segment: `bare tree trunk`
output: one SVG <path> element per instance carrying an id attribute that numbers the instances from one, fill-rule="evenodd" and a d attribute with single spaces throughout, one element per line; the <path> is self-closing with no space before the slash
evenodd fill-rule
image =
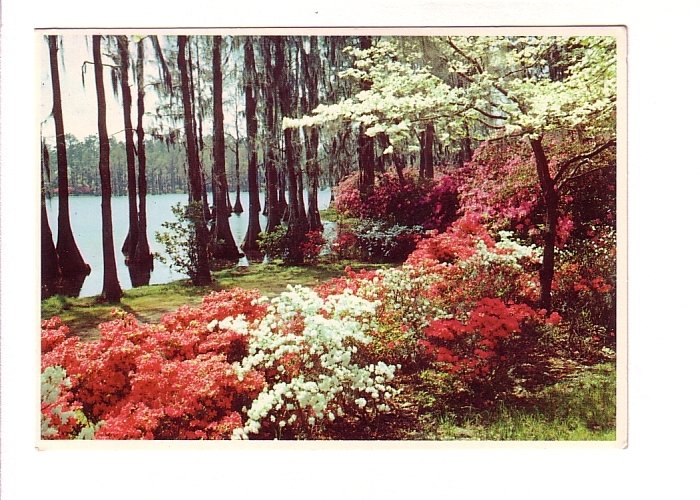
<path id="1" fill-rule="evenodd" d="M 41 149 L 41 252 L 41 297 L 45 298 L 55 294 L 58 288 L 58 282 L 60 275 L 58 264 L 58 258 L 46 210 L 45 196 L 44 175 L 50 171 L 49 163 L 50 161 L 49 153 L 45 143 L 42 140 Z"/>
<path id="2" fill-rule="evenodd" d="M 430 179 L 434 178 L 434 159 L 433 154 L 435 131 L 432 123 L 427 123 L 425 131 L 421 132 L 420 151 L 420 165 L 419 174 L 421 178 L 426 178 Z"/>
<path id="3" fill-rule="evenodd" d="M 235 156 L 236 164 L 235 162 L 236 182 L 236 199 L 235 203 L 233 207 L 233 213 L 239 214 L 243 212 L 243 209 L 240 197 L 240 138 L 238 132 L 238 108 L 236 104 L 235 121 L 236 138 L 235 149 Z"/>
<path id="4" fill-rule="evenodd" d="M 213 190 L 215 202 L 214 255 L 219 258 L 231 260 L 237 260 L 243 256 L 239 251 L 230 228 L 228 205 L 226 201 L 226 194 L 228 190 L 228 183 L 226 178 L 225 161 L 224 117 L 223 110 L 223 79 L 221 67 L 221 36 L 214 36 L 213 41 L 213 145 L 214 154 L 213 169 L 214 169 Z"/>
<path id="5" fill-rule="evenodd" d="M 359 177 L 359 186 L 360 196 L 364 199 L 372 192 L 375 179 L 374 139 L 365 134 L 366 126 L 360 125 L 358 141 Z M 360 36 L 360 49 L 365 50 L 371 48 L 372 42 L 371 37 L 367 36 Z M 371 89 L 371 81 L 363 80 L 360 84 L 362 90 L 367 90 Z"/>
<path id="6" fill-rule="evenodd" d="M 546 220 L 544 236 L 544 246 L 542 266 L 540 270 L 540 285 L 541 289 L 540 306 L 550 312 L 552 305 L 551 291 L 554 274 L 555 258 L 554 254 L 558 219 L 558 206 L 559 198 L 552 178 L 549 171 L 548 161 L 540 139 L 530 139 L 530 143 L 534 153 L 539 182 L 546 208 Z"/>
<path id="7" fill-rule="evenodd" d="M 272 43 L 270 37 L 264 37 L 261 41 L 264 60 L 265 74 L 264 86 L 265 98 L 265 127 L 266 131 L 265 152 L 266 196 L 267 219 L 266 230 L 267 234 L 273 231 L 281 224 L 281 215 L 279 207 L 278 188 L 278 175 L 276 163 L 275 148 L 278 127 L 276 117 L 276 80 L 281 77 L 280 72 L 281 68 L 273 68 L 272 59 Z"/>
<path id="8" fill-rule="evenodd" d="M 58 180 L 58 229 L 56 249 L 58 256 L 58 263 L 64 280 L 77 279 L 83 278 L 90 273 L 90 266 L 85 263 L 75 241 L 70 222 L 68 170 L 66 144 L 63 122 L 61 92 L 57 57 L 58 51 L 57 35 L 49 35 L 48 37 L 53 97 L 53 113 L 55 126 Z"/>
<path id="9" fill-rule="evenodd" d="M 202 204 L 202 194 L 201 171 L 198 154 L 195 133 L 193 126 L 193 112 L 191 98 L 191 83 L 189 78 L 187 61 L 185 57 L 185 52 L 188 36 L 178 36 L 178 65 L 180 73 L 181 91 L 183 101 L 185 134 L 186 138 L 186 147 L 188 162 L 188 172 L 190 188 L 190 200 L 195 203 L 191 203 L 188 211 L 195 227 L 195 242 L 196 252 L 195 275 L 191 277 L 195 285 L 211 285 L 211 278 L 208 249 L 209 236 Z"/>
<path id="10" fill-rule="evenodd" d="M 318 207 L 318 193 L 320 170 L 318 159 L 319 131 L 315 126 L 308 131 L 304 131 L 306 139 L 306 163 L 308 183 L 308 213 L 309 229 L 314 230 L 319 230 L 323 228 Z M 302 49 L 302 65 L 307 98 L 305 107 L 302 111 L 307 114 L 319 105 L 319 76 L 321 64 L 318 49 L 318 40 L 317 36 L 311 36 L 309 39 L 310 49 L 308 56 Z"/>
<path id="11" fill-rule="evenodd" d="M 397 177 L 400 185 L 405 185 L 405 179 L 403 174 L 403 170 L 405 166 L 405 160 L 403 156 L 395 152 L 393 155 L 393 162 L 397 173 Z"/>
<path id="12" fill-rule="evenodd" d="M 106 107 L 103 74 L 103 68 L 101 60 L 101 35 L 94 35 L 92 39 L 93 47 L 94 68 L 97 98 L 99 147 L 100 153 L 99 164 L 102 198 L 102 239 L 104 268 L 102 297 L 109 302 L 119 302 L 122 293 L 117 274 L 112 223 L 110 170 L 109 159 L 109 142 L 106 124 Z"/>
<path id="13" fill-rule="evenodd" d="M 133 128 L 131 118 L 132 99 L 129 84 L 129 44 L 127 36 L 119 35 L 117 40 L 120 68 L 120 83 L 122 95 L 122 105 L 124 125 L 127 172 L 127 183 L 129 218 L 129 229 L 121 250 L 126 257 L 127 266 L 131 257 L 134 256 L 138 239 L 138 219 L 136 171 L 134 151 Z"/>
<path id="14" fill-rule="evenodd" d="M 303 220 L 299 217 L 298 188 L 295 160 L 297 156 L 295 143 L 292 129 L 288 128 L 284 131 L 285 156 L 290 200 L 288 214 L 288 228 L 286 238 L 286 252 L 283 260 L 290 264 L 303 264 L 303 254 L 301 250 L 301 244 L 304 238 L 306 231 Z M 292 106 L 292 93 L 289 75 L 290 71 L 284 48 L 284 37 L 275 37 L 276 47 L 276 65 L 283 69 L 283 76 L 278 82 L 281 112 L 283 116 L 291 116 Z"/>
<path id="15" fill-rule="evenodd" d="M 194 67 L 192 57 L 191 41 L 188 37 L 187 49 L 188 47 L 188 61 L 190 90 L 192 110 L 192 122 L 193 132 L 195 136 L 195 142 L 197 158 L 201 180 L 201 201 L 203 210 L 205 221 L 210 221 L 212 217 L 209 206 L 205 173 L 202 164 L 202 160 L 204 145 L 203 141 L 202 126 L 201 99 L 196 99 L 193 71 Z M 198 76 L 199 78 L 199 60 L 197 60 Z M 197 104 L 197 111 L 195 114 L 195 107 Z"/>
<path id="16" fill-rule="evenodd" d="M 143 126 L 143 117 L 145 113 L 144 99 L 145 95 L 144 64 L 144 41 L 140 40 L 137 45 L 137 65 L 136 69 L 137 91 L 137 126 L 136 130 L 137 144 L 138 174 L 137 184 L 138 190 L 138 226 L 136 247 L 134 254 L 129 260 L 130 278 L 134 287 L 146 285 L 150 282 L 150 276 L 153 269 L 153 257 L 150 251 L 147 233 L 147 209 L 146 204 L 147 190 L 145 136 Z"/>
<path id="17" fill-rule="evenodd" d="M 287 185 L 286 178 L 286 173 L 284 169 L 280 169 L 278 172 L 278 184 L 279 188 L 278 193 L 278 204 L 280 213 L 283 220 L 288 222 L 289 216 L 289 207 L 286 196 Z"/>
<path id="18" fill-rule="evenodd" d="M 255 87 L 256 83 L 255 64 L 255 57 L 252 37 L 247 37 L 244 46 L 244 63 L 246 76 L 245 85 L 246 125 L 248 140 L 248 181 L 249 203 L 249 222 L 243 246 L 244 251 L 249 260 L 262 260 L 258 239 L 261 229 L 259 218 L 260 206 L 258 181 L 257 148 L 257 128 Z"/>

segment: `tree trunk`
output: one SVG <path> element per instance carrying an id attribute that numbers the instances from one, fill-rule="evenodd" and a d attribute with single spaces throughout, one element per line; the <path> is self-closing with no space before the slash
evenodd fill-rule
<path id="1" fill-rule="evenodd" d="M 421 135 L 421 144 L 420 173 L 420 177 L 424 178 L 433 179 L 434 177 L 434 163 L 433 152 L 435 131 L 433 123 L 428 123 L 425 130 Z"/>
<path id="2" fill-rule="evenodd" d="M 541 289 L 540 300 L 540 307 L 550 311 L 552 307 L 551 291 L 554 274 L 555 258 L 554 254 L 558 219 L 558 195 L 556 191 L 554 182 L 549 171 L 548 161 L 540 139 L 530 139 L 530 143 L 535 156 L 536 165 L 539 182 L 546 208 L 546 220 L 544 236 L 544 246 L 542 266 L 540 270 L 540 285 Z"/>
<path id="3" fill-rule="evenodd" d="M 146 150 L 143 123 L 143 117 L 145 113 L 144 99 L 145 95 L 144 64 L 144 53 L 143 40 L 139 40 L 137 47 L 137 66 L 136 70 L 137 88 L 137 128 L 136 132 L 137 140 L 138 175 L 138 233 L 135 254 L 129 259 L 132 283 L 134 287 L 146 285 L 150 282 L 150 274 L 153 268 L 153 257 L 150 251 L 147 233 L 147 214 L 146 199 L 147 195 Z"/>
<path id="4" fill-rule="evenodd" d="M 374 185 L 375 171 L 374 138 L 365 135 L 366 126 L 362 123 L 359 128 L 358 147 L 359 171 L 359 189 L 361 198 L 364 199 L 371 194 Z M 372 42 L 371 37 L 367 36 L 360 36 L 360 50 L 366 50 L 371 48 Z M 370 90 L 372 85 L 370 80 L 362 80 L 360 86 L 362 90 Z"/>
<path id="5" fill-rule="evenodd" d="M 213 41 L 213 151 L 214 155 L 213 168 L 213 191 L 215 202 L 214 256 L 218 258 L 236 261 L 243 256 L 239 251 L 230 228 L 228 205 L 226 201 L 226 194 L 228 190 L 228 183 L 226 178 L 225 161 L 224 117 L 223 110 L 223 79 L 221 67 L 221 36 L 214 36 Z"/>
<path id="6" fill-rule="evenodd" d="M 192 110 L 192 124 L 195 141 L 197 160 L 199 166 L 201 189 L 201 200 L 196 201 L 201 201 L 205 222 L 210 221 L 212 217 L 209 206 L 204 169 L 202 166 L 203 147 L 204 148 L 202 132 L 201 99 L 196 99 L 195 90 L 191 44 L 191 40 L 188 38 L 187 46 L 188 52 L 188 63 L 190 91 Z M 197 112 L 194 111 L 197 104 Z M 197 62 L 199 71 L 199 60 Z"/>
<path id="7" fill-rule="evenodd" d="M 405 161 L 403 156 L 395 152 L 393 154 L 393 162 L 396 170 L 397 176 L 399 183 L 402 187 L 405 183 L 405 180 L 403 172 L 405 165 Z"/>
<path id="8" fill-rule="evenodd" d="M 387 134 L 383 132 L 377 134 L 376 138 L 378 143 L 380 153 L 379 160 L 376 165 L 377 171 L 383 173 L 387 171 L 387 167 L 391 164 L 392 155 L 384 154 L 384 151 L 390 146 L 390 142 Z"/>
<path id="9" fill-rule="evenodd" d="M 265 94 L 265 127 L 266 131 L 265 152 L 266 196 L 267 219 L 266 230 L 267 234 L 273 231 L 281 224 L 281 216 L 279 208 L 278 187 L 278 176 L 275 153 L 275 143 L 278 127 L 276 121 L 276 82 L 280 75 L 281 68 L 273 68 L 271 39 L 264 36 L 261 42 L 263 51 L 265 72 L 264 88 Z"/>
<path id="10" fill-rule="evenodd" d="M 249 259 L 256 261 L 262 258 L 258 242 L 258 238 L 261 231 L 261 227 L 259 219 L 260 205 L 258 181 L 257 175 L 258 171 L 257 158 L 257 129 L 255 83 L 256 78 L 255 71 L 255 58 L 252 38 L 247 36 L 244 46 L 244 63 L 246 76 L 245 84 L 246 126 L 248 141 L 248 181 L 249 203 L 249 221 L 243 249 Z"/>
<path id="11" fill-rule="evenodd" d="M 191 99 L 191 83 L 189 78 L 187 61 L 185 57 L 185 52 L 188 36 L 178 36 L 178 67 L 180 72 L 181 90 L 184 112 L 184 124 L 186 140 L 186 148 L 188 163 L 188 173 L 190 188 L 190 198 L 191 202 L 187 212 L 195 226 L 195 275 L 191 277 L 195 285 L 211 285 L 211 278 L 208 249 L 209 236 L 203 209 L 202 196 L 201 168 L 199 162 L 195 133 L 193 126 L 193 111 Z"/>
<path id="12" fill-rule="evenodd" d="M 42 170 L 41 175 L 41 295 L 42 299 L 54 295 L 57 291 L 59 276 L 58 258 L 53 240 L 52 232 L 50 227 L 46 210 L 44 178 L 45 172 L 50 172 L 49 164 L 50 160 L 48 149 L 42 140 L 41 163 Z"/>
<path id="13" fill-rule="evenodd" d="M 127 235 L 121 250 L 126 257 L 127 265 L 131 256 L 134 256 L 138 239 L 138 218 L 136 172 L 134 153 L 133 128 L 131 118 L 131 108 L 132 102 L 129 84 L 129 44 L 127 36 L 119 35 L 117 40 L 120 68 L 120 83 L 122 95 L 123 113 L 127 170 L 127 182 L 129 219 L 129 226 Z"/>
<path id="14" fill-rule="evenodd" d="M 289 206 L 286 197 L 287 184 L 286 179 L 286 173 L 284 169 L 280 169 L 278 172 L 278 202 L 279 212 L 281 216 L 282 220 L 288 222 L 289 218 Z"/>
<path id="15" fill-rule="evenodd" d="M 322 230 L 323 226 L 321 220 L 318 205 L 318 194 L 320 170 L 318 160 L 319 132 L 317 127 L 311 127 L 311 130 L 305 131 L 306 143 L 306 161 L 308 184 L 308 220 L 310 230 Z M 302 51 L 302 66 L 304 70 L 304 77 L 307 96 L 305 114 L 309 113 L 319 105 L 319 75 L 321 63 L 318 48 L 318 39 L 315 35 L 309 38 L 310 44 L 310 50 L 308 56 Z"/>
<path id="16" fill-rule="evenodd" d="M 103 68 L 101 60 L 101 35 L 94 35 L 92 39 L 93 47 L 94 68 L 97 98 L 99 150 L 100 152 L 99 161 L 102 201 L 102 239 L 104 268 L 102 297 L 109 302 L 118 302 L 123 294 L 118 280 L 114 247 L 111 204 L 111 191 L 109 155 L 110 150 L 106 124 L 106 107 L 103 74 Z"/>
<path id="17" fill-rule="evenodd" d="M 240 215 L 243 211 L 243 209 L 240 197 L 240 139 L 238 135 L 238 113 L 236 107 L 236 124 L 235 122 L 236 130 L 235 158 L 236 162 L 235 166 L 236 178 L 236 199 L 235 203 L 233 207 L 233 212 Z"/>
<path id="18" fill-rule="evenodd" d="M 288 227 L 286 238 L 286 248 L 284 259 L 288 264 L 303 264 L 303 254 L 300 247 L 306 233 L 303 221 L 299 216 L 298 191 L 295 162 L 296 154 L 296 145 L 293 138 L 293 129 L 287 128 L 284 133 L 285 156 L 289 194 Z M 284 44 L 284 37 L 275 37 L 276 47 L 276 65 L 282 69 L 284 77 L 278 80 L 279 95 L 281 112 L 283 116 L 291 116 L 292 104 L 289 72 L 290 72 L 285 55 Z"/>
<path id="19" fill-rule="evenodd" d="M 53 35 L 48 36 L 53 96 L 53 112 L 56 135 L 56 140 L 58 195 L 58 225 L 56 251 L 57 251 L 59 268 L 64 279 L 73 279 L 83 278 L 90 273 L 90 266 L 85 263 L 75 241 L 70 222 L 68 170 L 65 133 L 63 123 L 61 92 L 57 57 L 58 51 L 57 37 Z"/>

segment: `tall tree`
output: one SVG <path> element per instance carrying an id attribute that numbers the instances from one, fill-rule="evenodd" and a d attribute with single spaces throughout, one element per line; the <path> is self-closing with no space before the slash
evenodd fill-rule
<path id="1" fill-rule="evenodd" d="M 127 36 L 121 35 L 117 37 L 119 68 L 119 75 L 122 98 L 127 170 L 127 178 L 129 221 L 128 233 L 122 247 L 122 253 L 127 257 L 127 261 L 135 254 L 138 237 L 138 213 L 134 137 L 131 116 L 132 99 L 129 83 L 129 68 L 130 64 L 129 41 Z"/>
<path id="2" fill-rule="evenodd" d="M 223 79 L 221 65 L 221 52 L 222 36 L 213 36 L 213 149 L 214 157 L 213 168 L 214 172 L 213 193 L 215 204 L 215 218 L 213 236 L 214 241 L 213 250 L 213 255 L 221 259 L 237 260 L 243 256 L 239 251 L 230 228 L 229 221 L 230 212 L 227 201 L 228 184 L 226 176 L 225 159 L 224 119 L 223 106 Z"/>
<path id="3" fill-rule="evenodd" d="M 56 146 L 58 177 L 58 196 L 59 200 L 58 213 L 58 230 L 56 247 L 59 267 L 64 280 L 77 279 L 82 279 L 90 273 L 90 266 L 85 263 L 75 241 L 70 222 L 68 172 L 68 166 L 66 148 L 66 139 L 63 121 L 61 92 L 58 63 L 58 43 L 56 35 L 49 35 L 48 39 L 53 97 L 53 113 L 56 136 Z"/>
<path id="4" fill-rule="evenodd" d="M 93 35 L 92 43 L 97 100 L 99 149 L 100 151 L 99 166 L 102 196 L 102 235 L 103 257 L 103 284 L 102 297 L 109 302 L 119 302 L 122 292 L 118 279 L 115 255 L 112 222 L 111 197 L 111 187 L 109 157 L 109 142 L 106 124 L 106 108 L 101 51 L 101 35 Z"/>
<path id="5" fill-rule="evenodd" d="M 244 243 L 242 247 L 249 259 L 257 260 L 262 257 L 258 242 L 258 237 L 261 231 L 259 216 L 261 207 L 259 196 L 257 154 L 257 119 L 256 115 L 257 97 L 256 93 L 257 79 L 255 63 L 255 56 L 253 42 L 253 38 L 249 36 L 244 41 L 244 58 L 245 78 L 244 85 L 248 159 L 249 221 Z"/>
<path id="6" fill-rule="evenodd" d="M 236 200 L 232 209 L 234 213 L 241 214 L 244 210 L 241 202 L 240 189 L 240 143 L 241 139 L 239 133 L 239 119 L 238 102 L 236 99 L 234 103 L 235 109 L 234 115 L 235 117 L 235 148 L 234 146 L 235 154 L 235 163 L 236 185 Z"/>
<path id="7" fill-rule="evenodd" d="M 150 281 L 150 275 L 153 265 L 153 257 L 150 251 L 147 232 L 147 204 L 146 199 L 148 186 L 146 167 L 147 158 L 143 120 L 145 112 L 144 43 L 144 38 L 137 42 L 137 62 L 136 69 L 137 91 L 137 127 L 136 131 L 137 143 L 138 173 L 138 235 L 134 253 L 129 260 L 133 286 L 140 286 L 146 284 Z M 164 65 L 166 72 L 168 67 Z"/>
<path id="8" fill-rule="evenodd" d="M 308 213 L 309 229 L 318 230 L 323 228 L 318 207 L 318 195 L 320 171 L 320 165 L 318 159 L 319 137 L 319 131 L 317 126 L 311 126 L 305 133 L 306 168 L 308 179 Z M 318 45 L 318 36 L 309 36 L 309 54 L 302 50 L 302 64 L 306 96 L 302 112 L 307 114 L 319 105 L 319 84 L 321 67 Z"/>
<path id="9" fill-rule="evenodd" d="M 434 177 L 434 161 L 433 152 L 435 136 L 435 129 L 432 122 L 427 122 L 425 129 L 421 134 L 420 149 L 420 165 L 419 169 L 420 177 L 431 179 Z"/>
<path id="10" fill-rule="evenodd" d="M 362 122 L 360 125 L 358 143 L 359 175 L 359 187 L 360 195 L 364 197 L 371 193 L 374 185 L 375 167 L 374 141 L 372 137 L 367 134 L 367 126 Z M 360 50 L 369 50 L 372 46 L 372 38 L 369 36 L 360 36 Z M 367 78 L 363 78 L 360 83 L 361 91 L 369 91 L 372 86 L 372 82 Z"/>
<path id="11" fill-rule="evenodd" d="M 290 37 L 287 43 L 289 70 L 287 77 L 290 81 L 291 111 L 296 117 L 299 111 L 301 102 L 301 81 L 302 83 L 300 54 L 301 50 L 301 37 Z M 297 132 L 293 137 L 295 146 L 292 151 L 294 155 L 294 165 L 296 166 L 297 200 L 299 222 L 305 234 L 308 229 L 308 222 L 305 205 L 304 194 L 304 171 L 301 159 L 301 145 L 300 136 Z"/>
<path id="12" fill-rule="evenodd" d="M 286 235 L 286 247 L 285 261 L 292 264 L 298 264 L 303 262 L 303 254 L 301 250 L 301 245 L 307 229 L 304 218 L 300 218 L 299 209 L 296 166 L 295 162 L 297 157 L 296 146 L 293 135 L 297 131 L 285 126 L 284 131 L 284 146 L 289 194 L 288 227 Z M 277 80 L 281 114 L 285 117 L 292 117 L 292 94 L 289 62 L 288 62 L 284 45 L 285 38 L 278 35 L 275 39 L 275 52 L 276 64 L 281 70 L 283 77 Z"/>
<path id="13" fill-rule="evenodd" d="M 184 112 L 184 122 L 190 194 L 190 201 L 187 211 L 188 215 L 195 228 L 194 255 L 195 261 L 195 275 L 191 277 L 195 285 L 211 285 L 211 276 L 208 245 L 209 237 L 202 201 L 202 177 L 197 148 L 193 117 L 193 110 L 191 98 L 192 94 L 188 63 L 186 56 L 186 50 L 188 43 L 188 36 L 177 36 L 178 53 L 177 60 L 180 77 L 181 94 Z"/>
<path id="14" fill-rule="evenodd" d="M 188 59 L 190 78 L 191 101 L 193 109 L 193 128 L 195 132 L 195 142 L 197 145 L 197 155 L 199 159 L 202 190 L 202 203 L 206 222 L 212 220 L 212 215 L 210 209 L 207 192 L 205 170 L 202 166 L 204 151 L 203 126 L 203 103 L 202 92 L 200 84 L 201 68 L 199 57 L 199 37 L 194 37 L 194 41 L 196 57 L 197 77 L 197 85 L 195 85 L 194 74 L 194 69 L 195 65 L 193 61 L 192 38 L 188 38 Z M 195 87 L 197 91 L 195 94 Z"/>
<path id="15" fill-rule="evenodd" d="M 278 190 L 278 180 L 279 176 L 277 165 L 275 149 L 278 135 L 277 104 L 276 80 L 281 77 L 279 73 L 280 68 L 273 67 L 272 48 L 272 41 L 270 37 L 262 37 L 261 46 L 264 62 L 264 78 L 262 87 L 265 101 L 265 139 L 264 160 L 266 179 L 266 195 L 267 217 L 266 232 L 271 233 L 281 223 L 282 215 L 280 209 Z"/>

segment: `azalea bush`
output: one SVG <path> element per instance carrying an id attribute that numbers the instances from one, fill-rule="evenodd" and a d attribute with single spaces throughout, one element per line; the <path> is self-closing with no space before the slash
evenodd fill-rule
<path id="1" fill-rule="evenodd" d="M 290 286 L 288 291 L 271 301 L 267 315 L 250 331 L 249 355 L 233 366 L 240 379 L 251 373 L 264 373 L 265 385 L 257 397 L 245 411 L 245 425 L 234 433 L 235 437 L 246 439 L 252 437 L 274 438 L 283 437 L 311 438 L 321 436 L 325 426 L 337 419 L 367 418 L 390 409 L 388 404 L 397 392 L 392 383 L 396 367 L 374 359 L 367 346 L 373 342 L 374 316 L 377 303 L 360 298 L 348 289 L 339 294 L 322 297 L 310 289 Z M 215 328 L 226 328 L 220 321 Z"/>
<path id="2" fill-rule="evenodd" d="M 270 259 L 284 259 L 291 244 L 288 237 L 288 230 L 286 225 L 280 225 L 273 231 L 268 233 L 266 232 L 259 235 L 259 243 L 261 251 Z M 326 244 L 322 229 L 307 232 L 301 242 L 295 243 L 300 245 L 303 257 L 305 263 L 310 264 L 316 262 Z"/>
<path id="3" fill-rule="evenodd" d="M 312 263 L 316 262 L 326 244 L 322 229 L 318 229 L 316 230 L 312 230 L 306 233 L 304 240 L 301 244 L 301 248 L 305 263 Z"/>
<path id="4" fill-rule="evenodd" d="M 358 187 L 358 173 L 351 174 L 339 184 L 336 190 L 335 206 L 338 212 L 345 216 L 363 219 L 383 220 L 390 225 L 411 226 L 417 225 L 429 230 L 434 229 L 443 231 L 456 219 L 459 207 L 458 196 L 458 183 L 448 174 L 437 174 L 435 179 L 420 178 L 415 169 L 405 169 L 402 182 L 394 172 L 379 174 L 371 194 L 361 199 Z"/>
<path id="5" fill-rule="evenodd" d="M 57 318 L 42 322 L 42 419 L 43 437 L 59 439 L 93 436 L 98 439 L 227 439 L 233 437 L 319 437 L 327 422 L 345 418 L 370 418 L 389 409 L 389 403 L 397 391 L 391 384 L 396 368 L 376 358 L 370 349 L 376 304 L 347 291 L 321 298 L 316 292 L 298 286 L 269 303 L 256 292 L 234 289 L 208 295 L 200 307 L 184 306 L 152 325 L 140 324 L 133 315 L 117 312 L 117 318 L 100 326 L 100 340 L 82 342 Z"/>
<path id="6" fill-rule="evenodd" d="M 359 251 L 362 260 L 373 262 L 396 262 L 403 261 L 415 248 L 416 242 L 420 240 L 422 232 L 421 226 L 404 226 L 396 224 L 392 225 L 383 221 L 366 219 L 356 223 L 352 230 L 355 237 L 354 243 Z"/>
<path id="7" fill-rule="evenodd" d="M 281 224 L 272 231 L 259 233 L 258 242 L 261 251 L 270 259 L 279 259 L 283 256 L 285 248 L 285 239 L 287 231 L 287 227 Z"/>
<path id="8" fill-rule="evenodd" d="M 596 361 L 602 348 L 614 351 L 616 344 L 616 232 L 608 226 L 589 226 L 588 239 L 575 241 L 564 251 L 560 251 L 558 255 L 560 261 L 553 285 L 553 295 L 569 325 L 569 342 L 571 350 L 589 357 L 592 361 Z"/>
<path id="9" fill-rule="evenodd" d="M 72 384 L 70 380 L 66 375 L 66 371 L 61 366 L 49 366 L 44 369 L 41 375 L 41 439 L 90 439 L 94 436 L 95 430 L 100 427 L 88 421 L 82 410 L 82 405 L 75 401 L 71 392 Z"/>
<path id="10" fill-rule="evenodd" d="M 64 400 L 75 406 L 64 406 L 65 410 L 80 410 L 88 422 L 99 424 L 94 434 L 97 439 L 224 439 L 230 436 L 234 429 L 243 426 L 240 409 L 253 400 L 263 386 L 262 374 L 252 372 L 241 380 L 231 369 L 231 363 L 245 357 L 248 341 L 244 331 L 234 329 L 208 330 L 208 324 L 232 315 L 254 321 L 264 315 L 267 306 L 258 303 L 259 296 L 256 292 L 234 289 L 205 297 L 200 308 L 183 307 L 171 314 L 166 314 L 157 325 L 140 324 L 132 315 L 119 313 L 117 319 L 100 325 L 100 340 L 81 342 L 56 318 L 42 323 L 42 368 L 61 367 L 70 381 L 70 386 L 64 384 L 61 389 L 67 392 Z M 74 431 L 62 431 L 51 437 L 62 438 L 70 437 Z"/>
<path id="11" fill-rule="evenodd" d="M 368 272 L 348 271 L 346 277 L 330 281 L 317 289 L 322 294 L 336 293 L 345 288 L 379 304 L 376 310 L 377 323 L 373 335 L 378 341 L 372 344 L 376 356 L 411 370 L 442 373 L 455 384 L 455 391 L 471 395 L 478 400 L 491 400 L 513 388 L 524 376 L 518 365 L 532 366 L 532 359 L 545 348 L 546 340 L 561 321 L 559 312 L 549 314 L 536 308 L 538 289 L 537 269 L 541 258 L 541 249 L 518 241 L 511 232 L 503 231 L 494 236 L 479 222 L 476 216 L 465 215 L 445 233 L 431 235 L 418 243 L 418 247 L 402 267 Z"/>

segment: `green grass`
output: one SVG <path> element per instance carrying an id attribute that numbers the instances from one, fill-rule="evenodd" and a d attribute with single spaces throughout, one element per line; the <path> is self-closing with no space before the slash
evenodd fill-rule
<path id="1" fill-rule="evenodd" d="M 99 334 L 97 325 L 112 319 L 111 311 L 116 307 L 135 315 L 138 320 L 144 322 L 155 322 L 165 313 L 184 305 L 196 305 L 200 303 L 203 296 L 214 290 L 220 290 L 238 286 L 242 288 L 260 290 L 262 294 L 270 297 L 278 295 L 285 290 L 288 284 L 313 287 L 332 278 L 344 275 L 345 267 L 372 269 L 387 266 L 383 265 L 339 261 L 337 262 L 323 262 L 310 266 L 284 266 L 280 263 L 254 264 L 248 267 L 226 268 L 213 272 L 214 284 L 210 287 L 196 287 L 183 280 L 165 284 L 147 286 L 126 290 L 119 304 L 105 303 L 98 297 L 73 298 L 62 296 L 53 296 L 41 302 L 41 315 L 43 319 L 58 315 L 70 327 L 72 332 L 85 339 L 95 339 Z"/>
<path id="2" fill-rule="evenodd" d="M 608 363 L 587 368 L 568 378 L 520 401 L 512 401 L 488 411 L 475 411 L 462 416 L 453 411 L 428 413 L 421 416 L 422 430 L 414 434 L 413 438 L 451 440 L 457 439 L 529 441 L 533 440 L 552 441 L 556 440 L 581 441 L 614 441 L 616 437 L 615 426 L 615 364 Z"/>

